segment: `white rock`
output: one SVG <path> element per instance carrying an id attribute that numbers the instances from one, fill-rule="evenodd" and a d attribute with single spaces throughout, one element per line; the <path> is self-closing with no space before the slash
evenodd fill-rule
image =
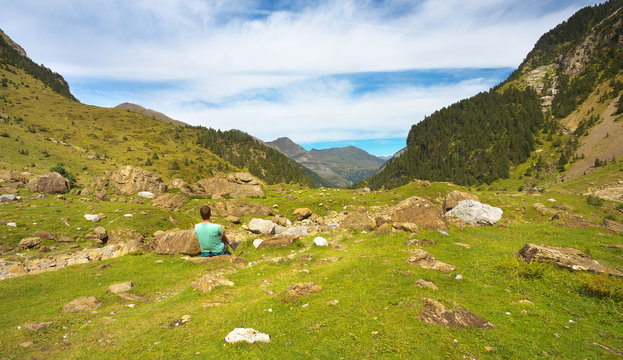
<path id="1" fill-rule="evenodd" d="M 551 202 L 556 202 L 556 199 L 552 198 L 551 198 L 547 200 Z"/>
<path id="2" fill-rule="evenodd" d="M 248 226 L 249 230 L 254 233 L 269 234 L 276 234 L 277 229 L 278 225 L 270 220 L 266 220 L 258 218 L 254 218 L 249 222 Z"/>
<path id="3" fill-rule="evenodd" d="M 449 234 L 445 231 L 438 229 L 437 231 L 441 234 L 447 236 L 449 236 Z"/>
<path id="4" fill-rule="evenodd" d="M 462 280 L 463 278 L 461 274 L 457 274 L 455 278 L 455 280 Z"/>
<path id="5" fill-rule="evenodd" d="M 100 217 L 96 214 L 85 214 L 84 217 L 86 220 L 94 222 L 98 222 L 100 219 Z"/>
<path id="6" fill-rule="evenodd" d="M 131 218 L 133 218 L 133 214 L 124 214 L 124 217 Z"/>
<path id="7" fill-rule="evenodd" d="M 458 205 L 445 214 L 447 216 L 452 216 L 460 218 L 463 221 L 471 225 L 493 225 L 501 219 L 503 213 L 502 209 L 485 204 L 472 200 L 463 200 L 459 201 Z"/>
<path id="8" fill-rule="evenodd" d="M 264 241 L 261 239 L 255 239 L 253 242 L 253 246 L 256 248 L 260 247 L 258 246 Z"/>
<path id="9" fill-rule="evenodd" d="M 137 196 L 144 198 L 151 199 L 153 199 L 155 195 L 151 192 L 147 191 L 142 191 L 137 193 Z"/>
<path id="10" fill-rule="evenodd" d="M 9 222 L 6 224 L 7 226 L 16 227 L 16 223 L 14 222 Z"/>
<path id="11" fill-rule="evenodd" d="M 243 342 L 243 341 L 248 343 L 263 342 L 270 343 L 270 336 L 267 334 L 259 332 L 251 328 L 236 328 L 228 334 L 225 338 L 225 342 L 230 343 Z"/>
<path id="12" fill-rule="evenodd" d="M 307 226 L 293 226 L 295 227 L 286 228 L 286 230 L 281 232 L 283 234 L 299 235 L 304 236 L 308 234 L 308 231 L 309 227 Z"/>
<path id="13" fill-rule="evenodd" d="M 325 238 L 321 237 L 316 237 L 313 242 L 314 244 L 315 245 L 321 247 L 325 247 L 329 245 L 327 240 Z"/>

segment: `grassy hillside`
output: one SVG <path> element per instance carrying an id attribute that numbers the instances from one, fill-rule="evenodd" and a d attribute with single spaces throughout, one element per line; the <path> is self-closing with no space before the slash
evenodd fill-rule
<path id="1" fill-rule="evenodd" d="M 436 240 L 436 245 L 422 246 L 437 258 L 458 268 L 447 274 L 412 266 L 405 262 L 413 248 L 403 244 L 411 237 L 403 232 L 381 234 L 358 232 L 323 233 L 335 246 L 321 249 L 312 245 L 313 235 L 305 237 L 298 244 L 283 248 L 255 249 L 251 243 L 255 237 L 218 217 L 214 220 L 244 240 L 236 254 L 243 257 L 246 265 L 235 267 L 226 262 L 197 265 L 184 260 L 178 255 L 135 254 L 105 261 L 67 267 L 61 270 L 0 281 L 0 325 L 4 329 L 0 342 L 1 358 L 86 358 L 97 352 L 99 359 L 138 357 L 146 359 L 211 357 L 216 359 L 299 358 L 451 359 L 548 358 L 583 358 L 616 359 L 623 344 L 621 297 L 597 296 L 589 290 L 598 283 L 623 295 L 623 280 L 565 270 L 546 265 L 529 265 L 514 259 L 514 255 L 527 241 L 579 248 L 609 267 L 623 269 L 623 250 L 603 248 L 600 244 L 623 244 L 622 237 L 599 228 L 571 229 L 549 221 L 532 208 L 533 203 L 570 207 L 591 221 L 600 222 L 610 204 L 591 205 L 581 196 L 551 193 L 534 195 L 478 193 L 481 200 L 504 209 L 504 226 L 451 228 L 448 236 L 424 229 L 415 237 Z M 38 199 L 2 205 L 0 218 L 15 220 L 19 225 L 6 234 L 13 243 L 36 229 L 78 236 L 81 248 L 95 246 L 82 237 L 90 226 L 81 216 L 85 210 L 109 214 L 100 224 L 108 229 L 119 227 L 135 229 L 144 234 L 174 226 L 158 218 L 172 215 L 183 229 L 197 221 L 200 205 L 213 200 L 192 199 L 178 212 L 168 214 L 147 204 L 82 201 L 68 194 L 72 207 L 57 199 Z M 306 206 L 323 215 L 350 205 L 373 208 L 393 204 L 412 195 L 429 197 L 435 202 L 452 189 L 468 190 L 440 182 L 424 188 L 415 183 L 386 192 L 363 194 L 353 190 L 312 190 L 286 186 L 269 187 L 267 198 L 250 200 L 277 205 L 276 212 L 289 217 L 294 207 Z M 494 324 L 495 329 L 487 330 L 442 327 L 417 320 L 425 296 L 449 305 L 453 301 Z M 271 335 L 270 344 L 225 344 L 222 339 L 235 327 L 250 327 Z M 63 305 L 81 296 L 95 296 L 104 304 L 94 312 L 67 314 L 60 312 Z M 220 273 L 236 285 L 216 287 L 205 295 L 193 289 L 192 283 L 207 273 Z M 109 285 L 130 280 L 137 286 L 130 292 L 147 297 L 151 302 L 127 302 L 106 291 Z M 324 287 L 319 293 L 290 300 L 282 295 L 288 285 L 312 281 Z M 40 321 L 56 321 L 50 328 L 34 332 L 23 325 Z M 417 287 L 414 282 L 421 277 L 438 285 L 438 291 Z M 58 221 L 58 208 L 73 224 L 68 229 Z M 188 324 L 174 326 L 185 315 L 191 315 Z M 38 250 L 22 251 L 23 256 L 38 256 Z M 135 213 L 135 219 L 122 218 L 123 213 Z M 7 260 L 18 257 L 10 252 L 2 257 Z M 53 240 L 44 240 L 45 245 L 58 245 Z M 104 269 L 94 268 L 104 263 L 112 265 Z M 322 200 L 330 209 L 317 206 Z M 28 341 L 33 343 L 27 347 L 18 345 Z"/>
<path id="2" fill-rule="evenodd" d="M 321 150 L 314 149 L 310 150 L 310 154 L 329 166 L 334 172 L 352 183 L 355 183 L 367 178 L 381 167 L 386 162 L 381 159 L 353 146 L 325 149 Z"/>

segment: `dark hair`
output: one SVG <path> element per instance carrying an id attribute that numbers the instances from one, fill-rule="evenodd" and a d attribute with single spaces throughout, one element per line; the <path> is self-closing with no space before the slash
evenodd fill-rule
<path id="1" fill-rule="evenodd" d="M 200 212 L 201 216 L 203 220 L 209 220 L 211 216 L 211 210 L 209 206 L 205 205 L 201 207 Z"/>

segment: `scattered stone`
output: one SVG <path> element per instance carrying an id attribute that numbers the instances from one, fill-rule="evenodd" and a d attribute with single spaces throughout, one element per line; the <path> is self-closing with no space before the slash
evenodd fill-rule
<path id="1" fill-rule="evenodd" d="M 22 275 L 28 273 L 28 268 L 22 264 L 18 263 L 14 264 L 6 271 L 14 275 Z"/>
<path id="2" fill-rule="evenodd" d="M 28 237 L 30 238 L 25 238 L 20 241 L 19 246 L 22 249 L 27 249 L 32 248 L 40 244 L 42 238 L 38 237 Z"/>
<path id="3" fill-rule="evenodd" d="M 313 282 L 307 282 L 303 283 L 299 283 L 292 285 L 288 286 L 285 291 L 285 295 L 293 299 L 296 299 L 301 296 L 305 296 L 317 293 L 323 289 L 321 286 Z"/>
<path id="4" fill-rule="evenodd" d="M 495 327 L 492 324 L 465 309 L 457 304 L 453 304 L 456 308 L 454 311 L 434 300 L 427 298 L 422 298 L 423 306 L 418 316 L 418 319 L 430 324 L 436 324 L 447 327 L 472 327 L 484 329 L 492 329 Z"/>
<path id="5" fill-rule="evenodd" d="M 607 244 L 605 245 L 600 245 L 600 247 L 609 248 L 623 249 L 623 245 L 613 244 Z"/>
<path id="6" fill-rule="evenodd" d="M 333 306 L 335 306 L 339 304 L 339 300 L 335 299 L 336 300 L 331 300 L 326 303 Z"/>
<path id="7" fill-rule="evenodd" d="M 137 196 L 148 199 L 153 199 L 155 195 L 154 193 L 147 191 L 141 191 L 137 193 Z"/>
<path id="8" fill-rule="evenodd" d="M 103 325 L 107 325 L 112 323 L 117 320 L 116 319 L 111 317 L 102 317 L 101 322 Z"/>
<path id="9" fill-rule="evenodd" d="M 136 302 L 138 301 L 145 302 L 149 302 L 149 299 L 143 296 L 131 293 L 123 292 L 117 294 L 119 297 L 126 301 Z"/>
<path id="10" fill-rule="evenodd" d="M 293 215 L 297 218 L 298 221 L 301 221 L 308 218 L 312 215 L 312 211 L 308 208 L 298 208 L 294 210 L 292 214 Z"/>
<path id="11" fill-rule="evenodd" d="M 413 233 L 418 233 L 419 230 L 417 225 L 413 223 L 405 222 L 399 222 L 393 224 L 393 228 L 403 231 Z"/>
<path id="12" fill-rule="evenodd" d="M 436 241 L 432 239 L 413 239 L 406 241 L 404 245 L 408 246 L 413 245 L 436 245 Z"/>
<path id="13" fill-rule="evenodd" d="M 322 237 L 317 237 L 313 240 L 313 244 L 316 246 L 321 247 L 325 247 L 329 245 L 327 239 L 326 239 Z"/>
<path id="14" fill-rule="evenodd" d="M 622 224 L 618 222 L 606 219 L 603 219 L 603 226 L 608 230 L 616 233 L 620 233 L 623 232 L 623 224 Z"/>
<path id="15" fill-rule="evenodd" d="M 209 292 L 213 288 L 217 286 L 234 286 L 234 283 L 227 279 L 221 276 L 211 275 L 205 275 L 197 280 L 193 287 L 203 293 Z"/>
<path id="16" fill-rule="evenodd" d="M 477 201 L 479 200 L 477 196 L 473 194 L 462 192 L 454 190 L 447 194 L 444 200 L 442 208 L 444 213 L 446 213 L 458 205 L 460 201 L 465 200 L 472 200 Z"/>
<path id="17" fill-rule="evenodd" d="M 133 218 L 133 214 L 129 213 L 128 214 L 124 214 L 123 216 L 129 218 Z"/>
<path id="18" fill-rule="evenodd" d="M 463 200 L 455 207 L 446 213 L 446 216 L 450 216 L 457 217 L 468 224 L 473 225 L 493 225 L 501 219 L 503 213 L 502 209 L 498 208 L 472 200 Z"/>
<path id="19" fill-rule="evenodd" d="M 270 336 L 267 334 L 259 332 L 251 328 L 236 328 L 228 334 L 224 340 L 227 343 L 247 342 L 248 343 L 262 342 L 269 343 L 270 341 Z"/>
<path id="20" fill-rule="evenodd" d="M 54 172 L 38 176 L 30 180 L 27 186 L 31 191 L 36 192 L 41 192 L 50 194 L 57 193 L 67 193 L 70 189 L 70 185 L 69 181 L 57 172 Z"/>
<path id="21" fill-rule="evenodd" d="M 197 239 L 194 230 L 184 230 L 175 229 L 154 234 L 156 245 L 155 252 L 159 254 L 178 254 L 195 255 L 199 254 L 201 250 Z"/>
<path id="22" fill-rule="evenodd" d="M 89 297 L 82 297 L 78 298 L 63 306 L 62 312 L 67 313 L 73 312 L 90 311 L 95 310 L 103 304 L 97 300 L 93 295 Z"/>
<path id="23" fill-rule="evenodd" d="M 471 249 L 471 245 L 464 243 L 459 242 L 455 242 L 454 245 L 460 246 L 468 249 Z"/>
<path id="24" fill-rule="evenodd" d="M 387 223 L 386 223 L 375 229 L 374 233 L 378 235 L 388 234 L 388 233 L 392 232 L 393 228 L 391 224 Z"/>
<path id="25" fill-rule="evenodd" d="M 462 280 L 463 278 L 464 277 L 460 274 L 458 274 L 455 276 L 455 280 Z"/>
<path id="26" fill-rule="evenodd" d="M 248 227 L 251 232 L 258 234 L 277 234 L 277 229 L 278 225 L 271 221 L 258 218 L 254 218 L 249 222 Z"/>
<path id="27" fill-rule="evenodd" d="M 179 221 L 178 221 L 174 218 L 171 216 L 169 216 L 168 220 L 174 225 L 179 225 Z"/>
<path id="28" fill-rule="evenodd" d="M 234 224 L 240 224 L 240 218 L 236 216 L 230 215 L 225 218 L 226 222 L 227 221 Z"/>
<path id="29" fill-rule="evenodd" d="M 19 346 L 27 348 L 34 346 L 34 343 L 31 341 L 27 341 L 19 343 Z"/>
<path id="30" fill-rule="evenodd" d="M 415 249 L 414 255 L 410 257 L 406 260 L 407 263 L 427 269 L 430 269 L 447 273 L 455 270 L 455 266 L 441 262 L 437 260 L 429 253 L 422 249 Z"/>
<path id="31" fill-rule="evenodd" d="M 40 237 L 49 240 L 53 240 L 57 237 L 55 235 L 49 232 L 43 231 L 35 231 L 37 232 L 33 233 L 33 236 L 38 237 Z"/>
<path id="32" fill-rule="evenodd" d="M 436 291 L 438 290 L 438 287 L 433 283 L 429 281 L 427 281 L 423 279 L 419 279 L 416 281 L 416 285 L 423 288 L 427 288 Z"/>
<path id="33" fill-rule="evenodd" d="M 84 217 L 86 220 L 94 222 L 98 222 L 100 219 L 100 217 L 96 214 L 85 214 Z"/>
<path id="34" fill-rule="evenodd" d="M 14 222 L 6 222 L 5 225 L 12 227 L 17 227 L 17 224 Z"/>
<path id="35" fill-rule="evenodd" d="M 269 239 L 262 241 L 258 246 L 258 250 L 266 247 L 280 247 L 287 246 L 291 245 L 298 240 L 299 236 L 293 235 L 284 234 L 282 235 L 278 235 Z"/>
<path id="36" fill-rule="evenodd" d="M 41 322 L 25 324 L 24 327 L 30 330 L 34 331 L 38 331 L 46 328 L 56 323 L 55 321 L 50 321 L 52 322 Z"/>
<path id="37" fill-rule="evenodd" d="M 94 269 L 99 270 L 110 267 L 112 266 L 109 264 L 102 264 L 100 265 L 99 265 L 95 267 L 94 268 Z"/>
<path id="38" fill-rule="evenodd" d="M 135 286 L 132 281 L 126 281 L 128 282 L 119 283 L 111 285 L 108 287 L 108 291 L 116 294 L 129 291 L 131 289 Z"/>
<path id="39" fill-rule="evenodd" d="M 527 262 L 535 260 L 539 262 L 550 262 L 558 266 L 577 271 L 589 271 L 597 273 L 607 273 L 614 276 L 623 277 L 623 272 L 613 269 L 609 269 L 599 263 L 581 251 L 573 248 L 567 248 L 533 244 L 527 244 L 516 254 Z"/>
<path id="40" fill-rule="evenodd" d="M 14 194 L 3 194 L 1 195 L 0 196 L 0 202 L 4 203 L 7 202 L 11 202 L 16 201 L 16 195 Z"/>
<path id="41" fill-rule="evenodd" d="M 368 216 L 366 212 L 360 211 L 355 211 L 347 214 L 345 218 L 340 222 L 340 228 L 347 229 L 359 231 L 370 231 L 376 229 L 376 224 L 374 220 Z"/>
<path id="42" fill-rule="evenodd" d="M 255 239 L 253 242 L 253 246 L 257 249 L 264 240 L 262 239 Z"/>

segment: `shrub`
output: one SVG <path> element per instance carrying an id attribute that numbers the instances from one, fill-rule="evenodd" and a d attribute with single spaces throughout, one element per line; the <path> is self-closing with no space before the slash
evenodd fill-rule
<path id="1" fill-rule="evenodd" d="M 71 185 L 75 184 L 76 181 L 75 176 L 67 171 L 62 163 L 60 163 L 50 168 L 49 172 L 57 172 L 68 180 L 69 180 L 70 184 Z"/>
<path id="2" fill-rule="evenodd" d="M 502 270 L 508 273 L 514 277 L 522 277 L 528 279 L 540 278 L 544 276 L 550 268 L 549 264 L 545 263 L 540 263 L 537 261 L 533 261 L 528 263 L 516 257 L 510 256 L 505 256 L 505 258 L 501 261 L 500 266 Z"/>
<path id="3" fill-rule="evenodd" d="M 603 199 L 593 195 L 589 195 L 587 198 L 587 203 L 590 205 L 598 207 L 602 206 L 604 202 Z"/>
<path id="4" fill-rule="evenodd" d="M 623 284 L 620 280 L 608 275 L 607 273 L 597 275 L 593 274 L 587 274 L 582 285 L 580 286 L 580 290 L 597 297 L 602 298 L 609 298 L 618 302 L 623 302 Z"/>

